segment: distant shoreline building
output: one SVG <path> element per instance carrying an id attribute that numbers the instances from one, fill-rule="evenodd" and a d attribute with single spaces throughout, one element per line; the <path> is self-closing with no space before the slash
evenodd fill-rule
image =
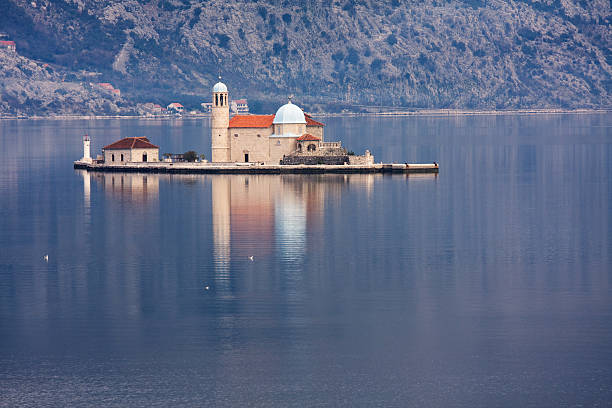
<path id="1" fill-rule="evenodd" d="M 110 83 L 96 83 L 95 85 L 100 88 L 118 97 L 122 96 L 121 95 L 120 89 L 114 88 L 114 86 Z"/>
<path id="2" fill-rule="evenodd" d="M 212 105 L 214 105 L 210 102 L 203 102 L 205 103 L 201 103 L 202 110 L 204 113 L 208 113 L 212 112 Z"/>
<path id="3" fill-rule="evenodd" d="M 172 102 L 174 103 L 170 103 L 167 107 L 167 111 L 170 113 L 182 114 L 184 111 L 184 106 L 181 104 L 177 102 Z"/>
<path id="4" fill-rule="evenodd" d="M 232 113 L 237 114 L 248 114 L 249 112 L 248 102 L 247 99 L 238 99 L 230 102 L 230 109 Z"/>
<path id="5" fill-rule="evenodd" d="M 6 40 L 0 40 L 0 48 L 5 49 L 12 52 L 16 52 L 16 44 L 14 41 Z"/>

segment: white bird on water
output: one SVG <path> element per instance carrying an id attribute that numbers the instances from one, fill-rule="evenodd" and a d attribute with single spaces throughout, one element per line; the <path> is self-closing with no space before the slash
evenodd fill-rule
<path id="1" fill-rule="evenodd" d="M 254 261 L 254 256 L 249 256 L 249 260 L 252 261 Z"/>
<path id="2" fill-rule="evenodd" d="M 47 254 L 43 256 L 43 258 L 47 263 L 49 258 L 48 254 Z"/>

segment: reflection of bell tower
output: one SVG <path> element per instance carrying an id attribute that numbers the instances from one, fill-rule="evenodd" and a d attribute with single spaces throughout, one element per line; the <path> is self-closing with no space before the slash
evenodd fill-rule
<path id="1" fill-rule="evenodd" d="M 212 213 L 213 235 L 214 246 L 213 249 L 216 278 L 228 277 L 230 261 L 231 221 L 230 208 L 231 196 L 230 177 L 222 175 L 218 175 L 212 178 Z"/>
<path id="2" fill-rule="evenodd" d="M 229 127 L 229 113 L 228 90 L 225 84 L 219 82 L 213 86 L 212 115 L 212 147 L 212 162 L 230 162 L 230 142 L 228 129 Z"/>

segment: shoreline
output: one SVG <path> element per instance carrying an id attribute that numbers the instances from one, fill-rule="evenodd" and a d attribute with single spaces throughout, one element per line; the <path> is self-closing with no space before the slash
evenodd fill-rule
<path id="1" fill-rule="evenodd" d="M 282 165 L 234 164 L 194 163 L 169 163 L 165 162 L 137 163 L 131 163 L 120 165 L 90 163 L 78 160 L 73 163 L 73 168 L 95 172 L 151 173 L 166 174 L 353 174 L 376 173 L 433 173 L 437 175 L 439 171 L 439 165 L 429 163 L 409 164 L 381 163 L 370 165 Z"/>
<path id="2" fill-rule="evenodd" d="M 501 111 L 497 110 L 471 110 L 449 109 L 432 109 L 379 112 L 366 112 L 316 113 L 312 113 L 312 117 L 407 117 L 411 116 L 420 117 L 480 116 L 528 115 L 549 115 L 572 114 L 605 114 L 612 113 L 612 108 L 608 109 L 528 109 L 506 110 Z M 0 115 L 0 120 L 96 120 L 111 119 L 168 120 L 199 119 L 210 118 L 212 114 L 205 113 L 201 114 L 187 114 L 180 117 L 173 116 L 125 115 L 72 115 L 26 116 L 22 115 L 10 116 L 6 116 Z"/>

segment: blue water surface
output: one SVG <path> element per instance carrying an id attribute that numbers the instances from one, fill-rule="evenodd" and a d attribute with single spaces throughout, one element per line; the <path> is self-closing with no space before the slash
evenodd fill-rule
<path id="1" fill-rule="evenodd" d="M 206 119 L 10 120 L 0 121 L 0 406 L 482 406 L 608 406 L 612 398 L 612 118 L 610 114 L 382 118 L 364 117 L 317 118 L 325 122 L 326 140 L 338 140 L 358 154 L 369 148 L 378 162 L 440 162 L 440 175 L 268 175 L 234 176 L 89 173 L 72 169 L 72 161 L 82 156 L 82 134 L 91 135 L 93 152 L 124 136 L 147 136 L 163 153 L 196 150 L 210 157 L 210 122 Z"/>

